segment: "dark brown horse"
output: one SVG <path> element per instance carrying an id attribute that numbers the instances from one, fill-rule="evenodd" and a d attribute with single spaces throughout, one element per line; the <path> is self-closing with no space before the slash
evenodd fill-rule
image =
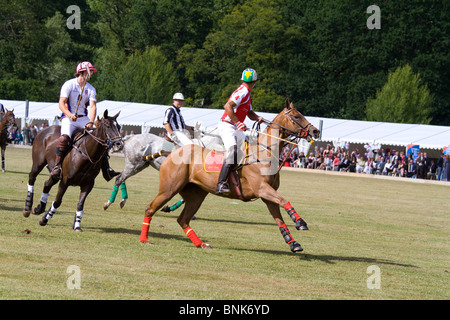
<path id="1" fill-rule="evenodd" d="M 302 247 L 292 237 L 280 213 L 280 207 L 284 208 L 295 223 L 297 229 L 307 229 L 306 223 L 297 213 L 290 203 L 276 192 L 280 184 L 279 171 L 279 162 L 280 152 L 287 139 L 303 137 L 310 139 L 319 137 L 320 131 L 307 121 L 303 115 L 287 100 L 285 109 L 278 114 L 258 138 L 258 143 L 251 148 L 250 154 L 257 155 L 258 160 L 249 165 L 243 166 L 239 173 L 241 184 L 241 194 L 234 190 L 227 197 L 235 199 L 252 199 L 261 198 L 266 205 L 275 220 L 284 239 L 289 246 L 292 252 L 303 251 Z M 208 193 L 215 193 L 218 177 L 218 173 L 207 172 L 203 169 L 206 156 L 210 151 L 196 145 L 190 145 L 173 151 L 163 163 L 160 169 L 160 181 L 158 194 L 146 208 L 144 220 L 141 232 L 140 241 L 144 243 L 151 243 L 148 239 L 148 232 L 151 220 L 154 214 L 175 195 L 179 193 L 185 201 L 185 206 L 177 220 L 186 234 L 196 247 L 211 248 L 208 244 L 202 242 L 189 225 L 190 220 L 198 210 Z"/>
<path id="2" fill-rule="evenodd" d="M 80 186 L 81 191 L 76 213 L 73 229 L 77 231 L 81 231 L 80 223 L 86 198 L 91 191 L 94 185 L 95 179 L 99 173 L 102 166 L 102 162 L 111 148 L 115 151 L 120 151 L 123 147 L 123 142 L 120 133 L 120 127 L 116 120 L 120 112 L 113 117 L 109 117 L 106 109 L 103 118 L 96 121 L 96 127 L 92 132 L 85 129 L 81 138 L 76 138 L 71 150 L 65 157 L 62 166 L 62 177 L 60 181 L 56 197 L 48 211 L 39 221 L 40 225 L 44 226 L 53 215 L 61 204 L 64 194 L 69 186 Z M 30 214 L 33 203 L 34 184 L 37 176 L 47 164 L 52 168 L 55 161 L 55 153 L 57 141 L 60 136 L 60 126 L 51 126 L 39 132 L 33 143 L 32 152 L 33 163 L 32 168 L 29 174 L 28 191 L 23 214 L 27 218 Z M 33 211 L 34 214 L 40 214 L 44 212 L 50 190 L 59 180 L 51 177 L 45 182 L 40 204 Z"/>
<path id="3" fill-rule="evenodd" d="M 0 146 L 1 150 L 2 166 L 2 172 L 5 172 L 5 151 L 7 143 L 7 131 L 9 127 L 15 125 L 15 116 L 13 112 L 15 110 L 7 110 L 6 108 L 6 113 L 2 112 L 1 113 L 0 132 Z"/>

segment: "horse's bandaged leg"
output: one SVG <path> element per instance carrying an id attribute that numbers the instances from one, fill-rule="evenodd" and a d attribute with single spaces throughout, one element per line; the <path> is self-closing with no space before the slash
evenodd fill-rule
<path id="1" fill-rule="evenodd" d="M 25 202 L 25 211 L 26 209 L 28 216 L 29 214 L 29 209 L 30 211 L 33 204 L 34 186 L 32 185 L 27 184 L 27 196 Z"/>
<path id="2" fill-rule="evenodd" d="M 118 188 L 119 187 L 115 186 L 114 185 L 113 190 L 110 197 L 109 202 L 114 203 L 115 200 L 118 192 Z"/>
<path id="3" fill-rule="evenodd" d="M 284 207 L 284 208 L 291 218 L 293 222 L 295 222 L 299 219 L 301 219 L 301 218 L 295 210 L 290 203 L 291 202 L 287 202 L 287 203 Z"/>
<path id="4" fill-rule="evenodd" d="M 57 210 L 58 209 L 54 207 L 54 202 L 53 202 L 51 207 L 47 213 L 45 217 L 46 220 L 50 220 L 56 212 Z"/>
<path id="5" fill-rule="evenodd" d="M 144 219 L 141 231 L 140 240 L 141 242 L 145 242 L 148 241 L 148 233 L 150 225 L 150 224 L 152 217 L 144 217 Z"/>
<path id="6" fill-rule="evenodd" d="M 291 235 L 289 230 L 286 225 L 287 224 L 282 224 L 284 225 L 279 226 L 280 231 L 285 241 L 289 246 L 291 251 L 295 253 L 295 252 L 299 252 L 304 250 L 303 249 L 299 243 L 295 241 Z"/>
<path id="7" fill-rule="evenodd" d="M 125 182 L 123 182 L 120 186 L 122 197 L 122 199 L 128 199 L 127 188 Z"/>
<path id="8" fill-rule="evenodd" d="M 47 203 L 49 195 L 51 194 L 48 193 L 42 193 L 40 200 L 42 203 Z"/>
<path id="9" fill-rule="evenodd" d="M 73 227 L 74 231 L 76 229 L 80 229 L 81 227 L 81 222 L 82 216 L 84 212 L 85 211 L 76 211 L 76 213 Z"/>
<path id="10" fill-rule="evenodd" d="M 294 240 L 291 235 L 289 230 L 286 225 L 287 224 L 282 224 L 284 225 L 279 226 L 280 231 L 286 243 L 289 244 L 294 241 Z"/>
<path id="11" fill-rule="evenodd" d="M 173 211 L 177 209 L 181 206 L 183 205 L 184 201 L 184 199 L 182 199 L 177 202 L 177 203 L 170 207 L 170 211 Z"/>
<path id="12" fill-rule="evenodd" d="M 291 217 L 292 221 L 296 223 L 296 229 L 299 230 L 308 230 L 307 224 L 298 214 L 289 202 L 287 202 L 287 203 L 284 207 L 284 208 L 289 215 Z"/>
<path id="13" fill-rule="evenodd" d="M 38 215 L 44 212 L 45 210 L 48 199 L 48 197 L 51 195 L 48 193 L 42 193 L 40 200 L 40 202 L 36 208 L 34 209 L 33 214 Z"/>
<path id="14" fill-rule="evenodd" d="M 200 247 L 201 246 L 203 242 L 200 240 L 191 227 L 188 227 L 183 230 L 188 237 L 193 243 L 196 247 Z"/>

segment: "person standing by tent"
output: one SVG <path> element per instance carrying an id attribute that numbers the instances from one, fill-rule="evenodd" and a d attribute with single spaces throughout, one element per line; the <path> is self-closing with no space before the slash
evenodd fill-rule
<path id="1" fill-rule="evenodd" d="M 446 154 L 444 158 L 443 170 L 442 177 L 441 181 L 450 181 L 450 155 L 448 154 Z"/>
<path id="2" fill-rule="evenodd" d="M 437 180 L 441 180 L 444 166 L 444 157 L 445 157 L 444 153 L 442 153 L 438 160 L 437 165 Z"/>
<path id="3" fill-rule="evenodd" d="M 189 144 L 193 144 L 192 140 L 188 136 L 186 130 L 194 130 L 194 128 L 185 124 L 183 117 L 180 110 L 184 102 L 184 95 L 181 93 L 175 93 L 173 96 L 173 105 L 166 110 L 163 124 L 168 134 L 170 139 L 180 146 L 188 145 Z"/>
<path id="4" fill-rule="evenodd" d="M 418 157 L 416 158 L 417 168 L 417 178 L 424 179 L 426 179 L 426 161 L 423 152 L 420 152 Z"/>

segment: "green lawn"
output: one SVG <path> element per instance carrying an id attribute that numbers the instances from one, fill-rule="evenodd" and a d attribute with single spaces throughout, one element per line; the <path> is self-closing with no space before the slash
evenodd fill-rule
<path id="1" fill-rule="evenodd" d="M 99 175 L 94 189 L 86 201 L 82 223 L 83 233 L 76 233 L 71 230 L 79 194 L 79 187 L 69 188 L 57 213 L 44 228 L 38 225 L 38 216 L 23 217 L 22 212 L 26 196 L 28 175 L 31 164 L 31 149 L 8 147 L 6 151 L 6 173 L 0 173 L 0 299 L 238 299 L 251 300 L 358 299 L 449 299 L 449 241 L 450 185 L 413 183 L 399 179 L 393 180 L 368 179 L 357 176 L 319 174 L 311 172 L 282 171 L 280 192 L 308 223 L 310 231 L 297 231 L 287 214 L 283 212 L 285 220 L 293 236 L 305 250 L 293 255 L 285 243 L 276 225 L 262 201 L 244 203 L 209 195 L 191 225 L 199 237 L 212 246 L 212 250 L 196 249 L 175 221 L 181 210 L 171 213 L 158 212 L 151 221 L 150 234 L 151 246 L 140 244 L 139 237 L 145 206 L 155 197 L 159 182 L 158 172 L 151 168 L 127 180 L 129 199 L 123 210 L 119 206 L 120 191 L 116 202 L 105 212 L 102 204 L 109 199 L 113 182 L 108 183 Z M 380 271 L 380 289 L 369 289 L 367 268 L 376 265 Z M 80 272 L 80 289 L 70 289 L 66 283 L 72 276 L 70 266 L 76 266 Z M 43 184 L 49 173 L 43 171 L 35 185 L 35 206 L 39 200 Z M 117 170 L 123 168 L 124 158 L 111 156 L 111 164 Z M 56 186 L 50 195 L 49 205 L 56 194 Z"/>

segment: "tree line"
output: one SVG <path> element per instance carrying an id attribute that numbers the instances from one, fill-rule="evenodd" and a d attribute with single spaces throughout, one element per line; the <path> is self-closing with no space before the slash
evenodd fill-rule
<path id="1" fill-rule="evenodd" d="M 100 0 L 77 1 L 79 16 L 67 9 L 74 4 L 72 0 L 24 0 L 12 1 L 0 0 L 0 95 L 2 99 L 42 101 L 58 101 L 60 86 L 73 75 L 77 63 L 86 60 L 91 61 L 99 71 L 90 82 L 97 88 L 98 99 L 161 104 L 170 104 L 173 92 L 182 91 L 187 99 L 185 105 L 221 108 L 238 84 L 242 70 L 249 67 L 256 69 L 261 80 L 252 91 L 253 105 L 256 111 L 279 112 L 284 104 L 285 97 L 289 97 L 303 114 L 311 116 L 364 120 L 450 125 L 450 39 L 449 2 L 436 0 L 378 1 L 380 29 L 369 29 L 367 22 L 371 15 L 366 10 L 374 1 L 348 0 Z M 79 28 L 71 28 L 68 20 L 79 18 Z"/>

